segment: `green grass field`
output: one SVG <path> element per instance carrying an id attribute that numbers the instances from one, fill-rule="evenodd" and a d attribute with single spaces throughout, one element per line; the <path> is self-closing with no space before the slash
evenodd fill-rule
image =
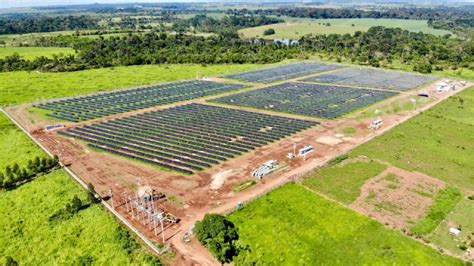
<path id="1" fill-rule="evenodd" d="M 419 171 L 440 179 L 458 187 L 462 190 L 470 190 L 474 189 L 474 103 L 474 86 L 406 122 L 369 142 L 354 149 L 352 153 L 353 156 L 364 155 L 370 158 L 377 158 L 402 168 L 413 171 Z"/>
<path id="2" fill-rule="evenodd" d="M 100 205 L 93 205 L 81 211 L 69 219 L 51 222 L 47 221 L 49 217 L 64 207 L 73 196 L 78 195 L 82 200 L 86 201 L 86 192 L 72 181 L 61 169 L 43 176 L 12 191 L 0 192 L 0 211 L 2 215 L 0 222 L 0 258 L 10 256 L 21 265 L 84 265 L 92 263 L 99 265 L 144 265 L 150 263 L 150 255 L 139 247 L 134 247 L 130 254 L 123 248 L 127 245 L 119 237 L 117 231 L 118 224 L 110 214 L 102 210 Z"/>
<path id="3" fill-rule="evenodd" d="M 261 37 L 267 39 L 281 38 L 296 39 L 309 34 L 343 34 L 347 33 L 352 34 L 357 31 L 367 31 L 370 27 L 377 26 L 382 26 L 392 28 L 400 28 L 415 32 L 423 31 L 421 32 L 437 35 L 442 35 L 449 34 L 449 31 L 435 29 L 428 27 L 426 20 L 414 20 L 392 19 L 321 19 L 291 18 L 286 17 L 285 22 L 276 24 L 243 29 L 238 32 L 245 38 L 250 38 Z M 273 28 L 275 31 L 275 35 L 263 36 L 263 31 L 268 28 Z M 330 22 L 330 26 L 325 25 Z"/>
<path id="4" fill-rule="evenodd" d="M 6 166 L 8 165 L 12 166 L 15 162 L 18 163 L 20 167 L 25 166 L 29 159 L 34 159 L 36 155 L 41 157 L 46 154 L 38 147 L 19 129 L 2 113 L 0 113 L 0 151 L 2 151 L 0 154 L 0 172 L 4 172 Z"/>
<path id="5" fill-rule="evenodd" d="M 58 55 L 62 54 L 63 55 L 75 54 L 75 52 L 72 48 L 52 47 L 0 47 L 0 59 L 10 56 L 16 53 L 20 55 L 22 59 L 28 60 L 32 60 L 38 57 L 43 56 L 50 58 L 55 54 Z"/>
<path id="6" fill-rule="evenodd" d="M 434 201 L 430 207 L 427 214 L 410 229 L 413 232 L 420 235 L 426 235 L 432 232 L 446 217 L 448 213 L 450 213 L 459 202 L 462 198 L 462 196 L 458 189 L 454 187 L 447 187 L 439 192 Z"/>
<path id="7" fill-rule="evenodd" d="M 432 233 L 428 235 L 427 239 L 434 243 L 444 247 L 455 254 L 461 255 L 466 252 L 462 250 L 458 246 L 463 244 L 467 246 L 468 245 L 467 241 L 468 237 L 472 237 L 473 232 L 474 234 L 474 200 L 470 200 L 464 197 L 454 209 L 453 211 L 449 213 L 445 220 L 441 223 L 438 226 Z M 449 232 L 450 227 L 461 227 L 461 232 L 459 237 L 452 236 Z"/>
<path id="8" fill-rule="evenodd" d="M 304 181 L 304 185 L 328 196 L 344 203 L 349 204 L 356 200 L 360 193 L 360 188 L 367 180 L 376 176 L 385 170 L 386 166 L 382 164 L 372 161 L 368 162 L 358 161 L 351 162 L 341 165 L 336 165 L 324 168 L 313 175 Z"/>
<path id="9" fill-rule="evenodd" d="M 412 265 L 432 265 L 433 261 L 438 265 L 463 265 L 462 261 L 440 254 L 435 250 L 411 239 L 396 231 L 387 229 L 381 224 L 335 203 L 328 201 L 297 184 L 288 184 L 254 201 L 228 217 L 238 228 L 240 245 L 249 246 L 250 252 L 242 252 L 234 261 L 234 265 L 251 265 L 255 263 L 263 265 Z"/>
<path id="10" fill-rule="evenodd" d="M 52 73 L 28 72 L 25 71 L 0 73 L 0 106 L 10 104 L 14 104 L 58 97 L 62 97 L 95 92 L 159 82 L 164 82 L 185 79 L 193 79 L 199 76 L 213 76 L 258 68 L 260 65 L 245 64 L 241 65 L 213 65 L 209 66 L 195 65 L 149 65 L 109 68 L 96 69 L 74 72 Z"/>

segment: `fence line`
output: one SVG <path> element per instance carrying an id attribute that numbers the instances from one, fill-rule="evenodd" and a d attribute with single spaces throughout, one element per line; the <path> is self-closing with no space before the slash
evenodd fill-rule
<path id="1" fill-rule="evenodd" d="M 132 231 L 146 244 L 157 254 L 160 255 L 162 252 L 148 237 L 143 234 L 132 224 L 123 216 L 118 212 L 109 204 L 103 200 L 99 201 L 105 208 L 107 210 L 113 214 L 117 219 L 128 227 Z M 53 157 L 54 155 L 42 144 L 31 135 L 22 125 L 18 123 L 14 117 L 13 117 L 7 112 L 2 108 L 0 108 L 0 111 L 6 115 L 11 121 L 27 135 L 30 139 L 50 156 Z M 86 190 L 88 190 L 87 184 L 77 175 L 68 167 L 63 164 L 59 162 L 65 171 L 78 183 Z"/>

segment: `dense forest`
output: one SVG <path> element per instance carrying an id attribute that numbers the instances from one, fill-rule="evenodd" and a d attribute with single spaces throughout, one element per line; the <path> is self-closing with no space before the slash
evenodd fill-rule
<path id="1" fill-rule="evenodd" d="M 182 32 L 188 31 L 189 29 L 193 29 L 197 31 L 202 32 L 224 34 L 228 34 L 232 33 L 237 34 L 237 30 L 242 28 L 253 27 L 272 24 L 277 23 L 284 22 L 284 20 L 277 18 L 273 17 L 269 17 L 261 15 L 253 16 L 238 16 L 234 15 L 230 16 L 226 16 L 221 19 L 217 19 L 203 15 L 197 15 L 189 19 L 180 20 L 172 25 L 175 31 Z"/>
<path id="2" fill-rule="evenodd" d="M 99 29 L 98 20 L 91 17 L 83 15 L 79 16 L 47 16 L 25 15 L 16 15 L 14 16 L 0 17 L 0 34 L 18 34 L 36 32 L 47 32 L 82 29 Z"/>
<path id="3" fill-rule="evenodd" d="M 384 66 L 396 60 L 411 66 L 417 71 L 429 73 L 433 68 L 439 70 L 446 68 L 469 67 L 474 61 L 474 41 L 463 41 L 447 36 L 439 37 L 429 34 L 409 32 L 405 30 L 380 27 L 372 27 L 366 32 L 357 32 L 353 35 L 347 34 L 338 34 L 307 36 L 300 39 L 298 45 L 292 45 L 288 46 L 280 43 L 269 42 L 259 39 L 247 41 L 234 37 L 227 37 L 220 35 L 205 37 L 181 34 L 172 34 L 152 32 L 140 35 L 132 34 L 121 37 L 100 38 L 92 41 L 74 44 L 79 52 L 78 56 L 55 57 L 51 59 L 41 57 L 31 61 L 23 60 L 17 54 L 0 60 L 0 71 L 27 70 L 39 69 L 46 71 L 71 71 L 92 68 L 126 65 L 188 63 L 211 64 L 238 63 L 273 63 L 289 58 L 305 58 L 312 54 L 323 54 L 339 60 L 348 60 L 362 64 L 376 66 Z"/>

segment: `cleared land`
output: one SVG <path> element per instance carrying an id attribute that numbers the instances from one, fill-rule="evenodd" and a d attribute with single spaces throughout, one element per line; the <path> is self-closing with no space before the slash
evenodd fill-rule
<path id="1" fill-rule="evenodd" d="M 0 257 L 10 256 L 22 265 L 69 264 L 106 264 L 110 265 L 147 264 L 151 263 L 154 259 L 142 249 L 132 237 L 124 235 L 119 225 L 110 214 L 102 210 L 100 205 L 93 205 L 82 210 L 73 216 L 62 220 L 48 221 L 51 216 L 61 210 L 76 195 L 86 202 L 86 192 L 72 181 L 62 170 L 57 170 L 11 191 L 0 192 L 0 211 L 2 215 L 0 222 Z"/>
<path id="2" fill-rule="evenodd" d="M 311 62 L 301 62 L 283 65 L 279 66 L 240 73 L 229 75 L 224 76 L 225 78 L 229 78 L 241 80 L 251 82 L 272 82 L 289 79 L 297 77 L 331 70 L 343 67 L 342 65 L 331 64 L 325 63 L 315 62 Z"/>
<path id="3" fill-rule="evenodd" d="M 396 92 L 353 88 L 348 87 L 301 83 L 295 83 L 294 82 L 280 84 L 260 89 L 244 92 L 215 99 L 211 101 L 233 105 L 251 107 L 261 109 L 284 112 L 294 114 L 316 117 L 331 118 L 335 118 L 371 104 L 396 95 Z"/>
<path id="4" fill-rule="evenodd" d="M 190 104 L 182 106 L 137 115 L 71 129 L 59 133 L 76 138 L 88 141 L 90 146 L 124 156 L 154 164 L 164 168 L 190 174 L 204 169 L 290 135 L 318 124 L 315 122 L 279 117 L 256 113 L 211 106 L 199 104 Z"/>
<path id="5" fill-rule="evenodd" d="M 245 38 L 252 38 L 261 37 L 267 39 L 283 38 L 292 39 L 298 39 L 303 36 L 310 34 L 352 34 L 358 31 L 367 31 L 370 27 L 377 26 L 382 26 L 390 28 L 399 28 L 415 32 L 422 32 L 437 35 L 453 34 L 450 32 L 445 30 L 441 30 L 428 27 L 426 20 L 414 20 L 392 19 L 306 19 L 290 18 L 286 17 L 286 22 L 275 24 L 249 28 L 240 30 L 239 33 Z M 273 28 L 276 34 L 264 36 L 263 33 L 268 28 Z M 326 26 L 329 22 L 330 26 Z"/>
<path id="6" fill-rule="evenodd" d="M 346 68 L 327 73 L 303 79 L 302 81 L 344 85 L 385 89 L 400 91 L 405 91 L 422 85 L 426 83 L 431 82 L 439 78 L 439 77 L 427 75 L 419 75 L 412 73 L 393 71 L 371 68 L 358 68 L 353 67 L 349 68 Z"/>
<path id="7" fill-rule="evenodd" d="M 104 116 L 133 111 L 197 98 L 231 91 L 243 88 L 245 85 L 199 80 L 190 80 L 144 87 L 140 88 L 104 93 L 61 100 L 38 105 L 37 107 L 44 109 L 55 112 L 47 115 L 60 119 L 76 122 L 92 119 Z"/>
<path id="8" fill-rule="evenodd" d="M 32 60 L 38 57 L 42 56 L 46 57 L 51 58 L 55 55 L 66 55 L 75 54 L 75 52 L 72 48 L 56 47 L 0 47 L 0 59 L 10 56 L 16 53 L 23 59 L 28 60 Z"/>
<path id="9" fill-rule="evenodd" d="M 244 246 L 249 246 L 250 252 L 242 252 L 234 261 L 236 265 L 246 265 L 254 263 L 269 264 L 276 263 L 286 265 L 320 264 L 333 265 L 394 264 L 431 264 L 434 260 L 439 265 L 463 265 L 461 261 L 441 254 L 431 248 L 406 237 L 395 231 L 387 229 L 381 224 L 358 214 L 337 204 L 324 199 L 296 184 L 289 184 L 264 196 L 249 204 L 242 209 L 230 215 L 230 219 L 235 223 L 239 231 L 240 243 Z"/>
<path id="10" fill-rule="evenodd" d="M 440 179 L 463 190 L 474 190 L 474 152 L 474 133 L 474 89 L 471 87 L 463 92 L 450 98 L 433 108 L 420 114 L 409 121 L 398 126 L 392 130 L 357 148 L 352 153 L 353 157 L 361 155 L 382 160 L 401 168 L 412 171 L 418 171 Z"/>
<path id="11" fill-rule="evenodd" d="M 195 78 L 199 76 L 209 76 L 233 73 L 257 68 L 262 66 L 247 64 L 241 65 L 214 65 L 210 66 L 192 65 L 150 65 L 95 69 L 75 72 L 55 73 L 25 72 L 27 71 L 0 73 L 0 105 L 13 104 L 60 97 L 70 96 L 127 87 L 128 86 L 136 86 L 159 82 L 163 82 Z"/>

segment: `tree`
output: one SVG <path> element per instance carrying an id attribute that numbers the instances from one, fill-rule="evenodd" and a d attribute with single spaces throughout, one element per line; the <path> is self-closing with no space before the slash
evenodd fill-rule
<path id="1" fill-rule="evenodd" d="M 207 246 L 213 255 L 222 263 L 226 263 L 232 261 L 233 257 L 238 254 L 238 250 L 236 243 L 239 237 L 236 229 L 233 223 L 225 218 L 227 217 L 217 214 L 206 214 L 203 220 L 196 223 L 194 230 L 194 232 L 197 238 L 203 245 Z"/>
<path id="2" fill-rule="evenodd" d="M 266 36 L 275 34 L 275 30 L 273 28 L 269 28 L 269 29 L 264 30 L 263 35 Z"/>
<path id="3" fill-rule="evenodd" d="M 14 260 L 11 256 L 6 256 L 5 259 L 5 265 L 8 266 L 17 266 L 18 264 L 18 262 Z"/>
<path id="4" fill-rule="evenodd" d="M 97 198 L 97 193 L 93 184 L 92 183 L 88 183 L 87 188 L 88 186 L 88 197 L 90 202 L 93 203 L 97 203 L 101 201 L 99 200 L 101 199 Z"/>

